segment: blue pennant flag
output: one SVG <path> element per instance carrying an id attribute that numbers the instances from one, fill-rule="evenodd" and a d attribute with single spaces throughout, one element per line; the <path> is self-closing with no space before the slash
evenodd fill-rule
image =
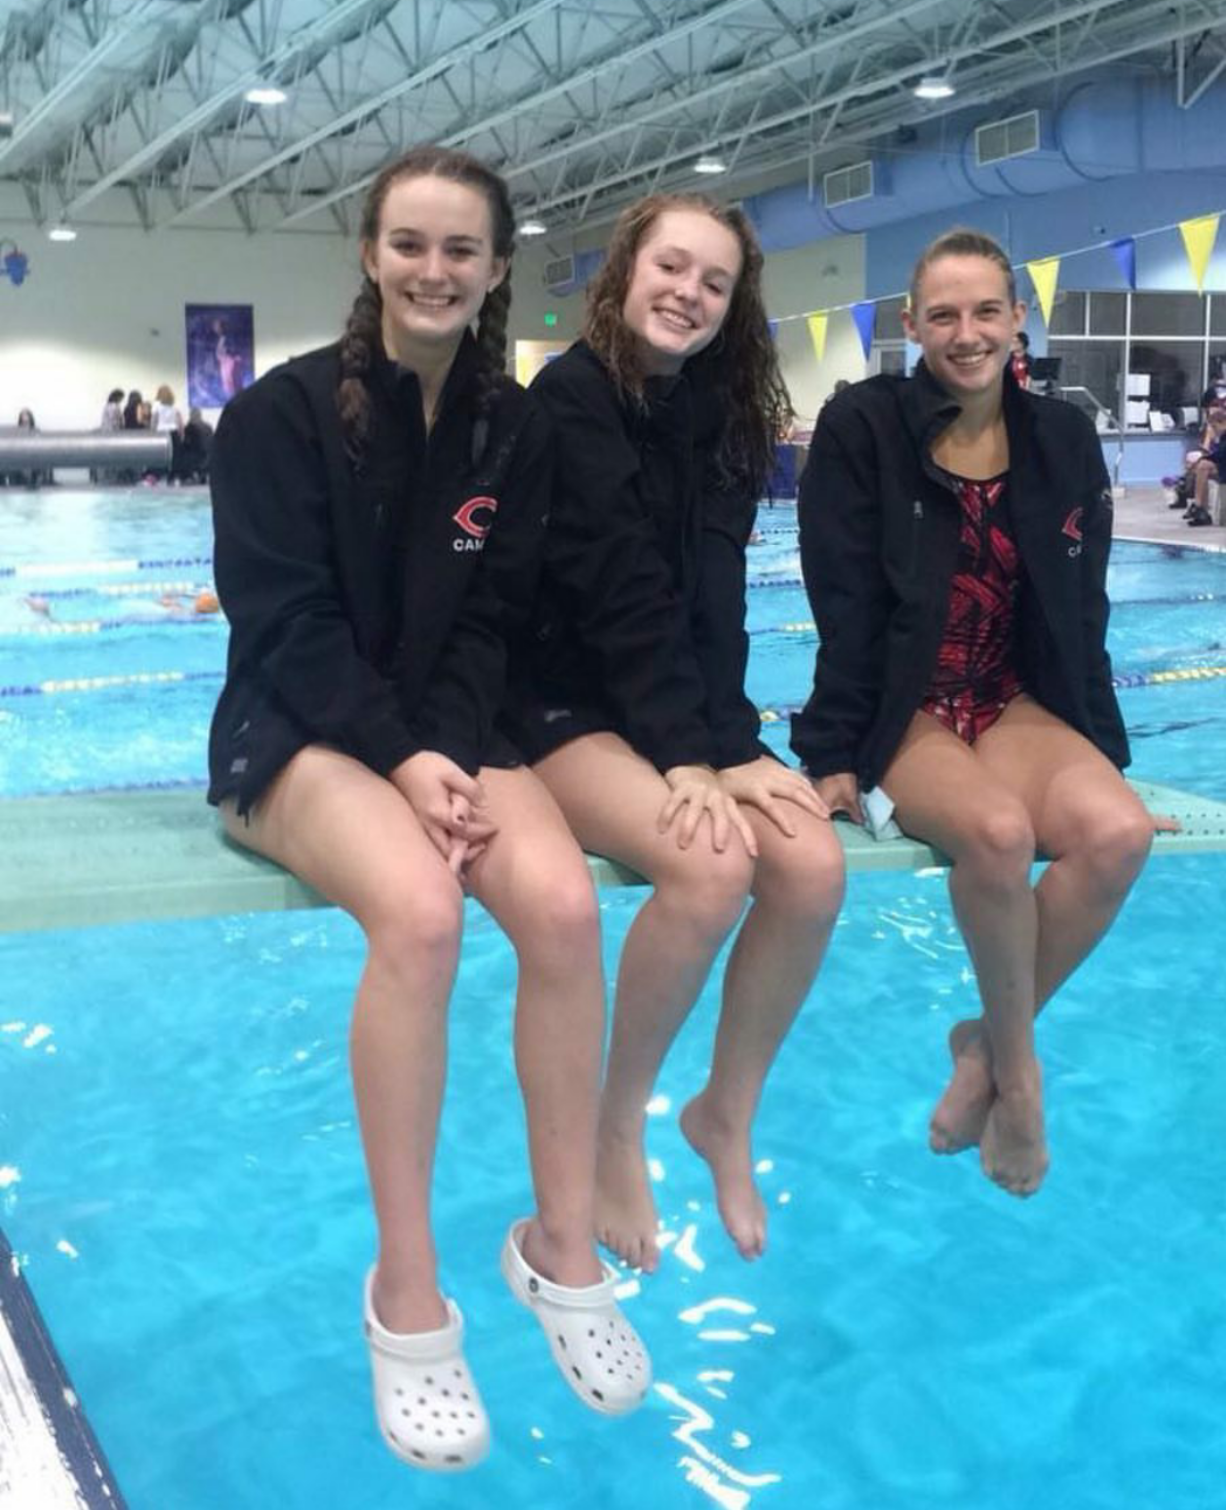
<path id="1" fill-rule="evenodd" d="M 867 361 L 870 355 L 875 325 L 876 305 L 874 301 L 861 301 L 850 306 L 859 333 L 864 356 Z"/>
<path id="2" fill-rule="evenodd" d="M 1136 290 L 1136 243 L 1133 237 L 1125 237 L 1110 242 L 1112 252 L 1123 275 L 1130 289 Z"/>

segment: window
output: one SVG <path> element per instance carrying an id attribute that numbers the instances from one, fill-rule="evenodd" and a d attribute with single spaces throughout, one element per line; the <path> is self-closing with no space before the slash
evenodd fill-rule
<path id="1" fill-rule="evenodd" d="M 1054 299 L 1050 322 L 1048 327 L 1049 335 L 1084 335 L 1085 331 L 1086 303 L 1087 297 L 1084 292 L 1070 292 L 1058 290 Z"/>
<path id="2" fill-rule="evenodd" d="M 1124 335 L 1126 330 L 1127 310 L 1127 295 L 1122 292 L 1103 292 L 1095 291 L 1089 295 L 1089 334 L 1093 336 Z"/>
<path id="3" fill-rule="evenodd" d="M 1137 292 L 1132 295 L 1132 334 L 1134 339 L 1139 336 L 1203 336 L 1205 328 L 1204 299 L 1201 295 L 1190 293 L 1161 293 Z"/>
<path id="4" fill-rule="evenodd" d="M 1171 340 L 1137 340 L 1134 335 L 1129 354 L 1129 373 L 1148 374 L 1150 378 L 1149 404 L 1151 409 L 1169 414 L 1179 423 L 1183 406 L 1198 405 L 1204 385 L 1203 378 L 1204 351 L 1202 342 Z"/>
<path id="5" fill-rule="evenodd" d="M 1049 343 L 1049 353 L 1062 359 L 1060 383 L 1062 387 L 1079 387 L 1087 389 L 1098 405 L 1117 415 L 1120 401 L 1120 380 L 1124 351 L 1123 342 L 1114 340 L 1074 340 L 1053 338 Z"/>

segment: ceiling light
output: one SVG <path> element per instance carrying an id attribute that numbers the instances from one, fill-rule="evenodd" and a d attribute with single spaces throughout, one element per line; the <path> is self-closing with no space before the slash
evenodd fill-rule
<path id="1" fill-rule="evenodd" d="M 285 91 L 274 85 L 261 85 L 248 90 L 244 97 L 248 103 L 261 106 L 273 106 L 282 104 L 286 101 L 287 95 Z"/>
<path id="2" fill-rule="evenodd" d="M 931 75 L 922 77 L 913 90 L 916 97 L 926 100 L 942 100 L 952 97 L 955 93 L 954 87 L 947 77 Z"/>
<path id="3" fill-rule="evenodd" d="M 717 156 L 703 153 L 693 165 L 693 171 L 700 174 L 709 175 L 721 174 L 727 172 L 727 164 Z"/>
<path id="4" fill-rule="evenodd" d="M 540 220 L 533 217 L 530 217 L 520 222 L 517 228 L 520 235 L 524 237 L 535 237 L 547 234 L 548 227 Z"/>
<path id="5" fill-rule="evenodd" d="M 49 230 L 48 235 L 49 239 L 56 242 L 71 242 L 77 240 L 77 231 L 67 224 L 57 224 Z"/>

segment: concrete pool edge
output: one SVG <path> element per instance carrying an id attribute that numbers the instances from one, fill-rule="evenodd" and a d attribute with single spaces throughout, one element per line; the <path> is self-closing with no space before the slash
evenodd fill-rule
<path id="1" fill-rule="evenodd" d="M 324 906 L 324 899 L 277 866 L 227 841 L 201 787 L 0 799 L 0 933 Z M 1226 804 L 1165 786 L 1135 780 L 1132 784 L 1152 811 L 1176 815 L 1185 827 L 1181 834 L 1156 836 L 1154 854 L 1226 852 Z M 837 823 L 849 873 L 919 870 L 947 863 L 930 846 L 905 838 L 878 842 L 850 823 Z M 644 884 L 631 870 L 599 857 L 588 858 L 597 885 L 619 887 Z"/>

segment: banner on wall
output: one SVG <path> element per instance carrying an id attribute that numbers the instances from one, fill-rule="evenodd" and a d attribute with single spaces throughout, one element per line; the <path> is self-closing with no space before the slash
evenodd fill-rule
<path id="1" fill-rule="evenodd" d="M 851 312 L 859 334 L 865 360 L 869 358 L 874 334 L 876 317 L 876 301 L 861 301 L 851 305 Z"/>
<path id="2" fill-rule="evenodd" d="M 1112 252 L 1129 288 L 1136 290 L 1136 243 L 1134 237 L 1123 237 L 1110 242 Z"/>
<path id="3" fill-rule="evenodd" d="M 249 305 L 209 305 L 187 304 L 185 308 L 186 343 L 186 362 L 189 407 L 220 408 L 254 380 L 253 306 Z"/>
<path id="4" fill-rule="evenodd" d="M 825 312 L 816 312 L 806 315 L 806 321 L 818 363 L 823 362 L 825 349 L 828 317 Z"/>

